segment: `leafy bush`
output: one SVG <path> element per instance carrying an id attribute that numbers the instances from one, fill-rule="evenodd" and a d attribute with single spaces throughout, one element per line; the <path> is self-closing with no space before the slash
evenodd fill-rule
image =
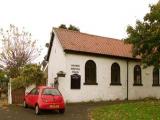
<path id="1" fill-rule="evenodd" d="M 38 85 L 43 84 L 45 84 L 46 78 L 45 73 L 42 73 L 44 72 L 40 69 L 40 65 L 34 64 L 28 64 L 26 65 L 20 69 L 20 75 L 17 77 L 13 79 L 12 80 L 12 89 L 14 89 L 24 87 L 24 88 L 30 85 L 34 84 Z"/>

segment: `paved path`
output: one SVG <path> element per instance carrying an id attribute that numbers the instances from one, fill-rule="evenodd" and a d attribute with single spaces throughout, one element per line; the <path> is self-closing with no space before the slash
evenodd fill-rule
<path id="1" fill-rule="evenodd" d="M 88 120 L 88 112 L 92 109 L 96 107 L 101 106 L 108 103 L 102 102 L 100 103 L 84 103 L 70 104 L 66 105 L 66 112 L 64 114 L 60 114 L 56 112 L 44 111 L 41 115 L 37 116 L 34 113 L 34 109 L 28 108 L 26 109 L 21 106 L 11 105 L 7 107 L 6 106 L 0 107 L 0 120 Z"/>

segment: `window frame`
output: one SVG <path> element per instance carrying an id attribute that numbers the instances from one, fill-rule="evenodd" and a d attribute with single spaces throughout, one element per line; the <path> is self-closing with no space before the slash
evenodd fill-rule
<path id="1" fill-rule="evenodd" d="M 44 95 L 50 95 L 52 94 L 47 93 L 49 94 L 45 93 L 44 94 L 45 90 L 55 90 L 58 94 L 55 95 L 56 96 L 61 96 L 61 94 L 59 90 L 55 88 L 45 88 L 43 89 L 41 94 Z M 52 93 L 53 97 L 54 95 L 53 95 Z"/>
<path id="2" fill-rule="evenodd" d="M 160 73 L 158 68 L 153 68 L 153 72 L 152 75 L 153 75 L 153 83 L 152 83 L 152 86 L 160 86 L 160 78 L 159 78 L 160 77 Z M 157 76 L 154 75 L 158 73 L 158 82 L 156 81 L 155 83 L 155 79 Z M 154 72 L 157 72 L 157 73 Z M 156 71 L 156 70 L 158 70 Z M 157 83 L 156 82 L 157 82 Z"/>
<path id="3" fill-rule="evenodd" d="M 97 80 L 97 70 L 96 63 L 92 60 L 87 60 L 85 64 L 85 80 L 84 85 L 98 85 Z"/>
<path id="4" fill-rule="evenodd" d="M 37 88 L 33 88 L 29 93 L 29 95 L 39 95 L 39 89 Z"/>
<path id="5" fill-rule="evenodd" d="M 143 84 L 142 84 L 142 70 L 141 70 L 141 66 L 140 65 L 136 65 L 134 66 L 134 71 L 133 71 L 133 80 L 134 80 L 133 86 L 143 86 Z M 140 77 L 140 79 L 138 80 L 138 77 Z M 139 69 L 139 71 L 138 70 L 136 71 L 136 69 Z M 140 76 L 138 76 L 139 74 Z M 141 81 L 139 82 L 139 81 Z"/>
<path id="6" fill-rule="evenodd" d="M 118 63 L 114 62 L 113 64 L 112 62 L 111 69 L 111 81 L 110 85 L 116 85 L 117 87 L 117 85 L 121 86 L 122 85 L 121 82 L 121 76 L 120 65 Z M 114 78 L 116 77 L 114 77 L 116 73 L 118 73 L 118 77 Z M 117 79 L 119 80 L 114 80 Z M 116 70 L 118 71 L 115 71 Z"/>

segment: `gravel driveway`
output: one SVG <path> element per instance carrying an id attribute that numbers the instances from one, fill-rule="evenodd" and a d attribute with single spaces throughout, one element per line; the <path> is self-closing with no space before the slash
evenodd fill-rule
<path id="1" fill-rule="evenodd" d="M 7 107 L 6 106 L 0 107 L 0 120 L 89 120 L 88 115 L 89 117 L 88 113 L 90 109 L 106 104 L 108 103 L 102 102 L 100 103 L 85 103 L 67 104 L 66 107 L 66 112 L 64 114 L 60 114 L 56 112 L 44 111 L 41 115 L 37 116 L 34 113 L 34 109 L 28 108 L 26 109 L 21 106 L 17 105 L 11 105 Z"/>

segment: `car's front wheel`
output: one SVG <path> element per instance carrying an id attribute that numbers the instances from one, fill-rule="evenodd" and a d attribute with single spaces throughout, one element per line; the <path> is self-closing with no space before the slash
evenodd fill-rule
<path id="1" fill-rule="evenodd" d="M 23 105 L 24 107 L 25 108 L 29 107 L 28 106 L 25 100 L 24 101 Z"/>
<path id="2" fill-rule="evenodd" d="M 38 105 L 36 105 L 35 108 L 35 114 L 38 115 L 40 114 L 40 109 Z"/>
<path id="3" fill-rule="evenodd" d="M 61 109 L 60 108 L 59 113 L 63 114 L 65 111 L 65 109 Z"/>

